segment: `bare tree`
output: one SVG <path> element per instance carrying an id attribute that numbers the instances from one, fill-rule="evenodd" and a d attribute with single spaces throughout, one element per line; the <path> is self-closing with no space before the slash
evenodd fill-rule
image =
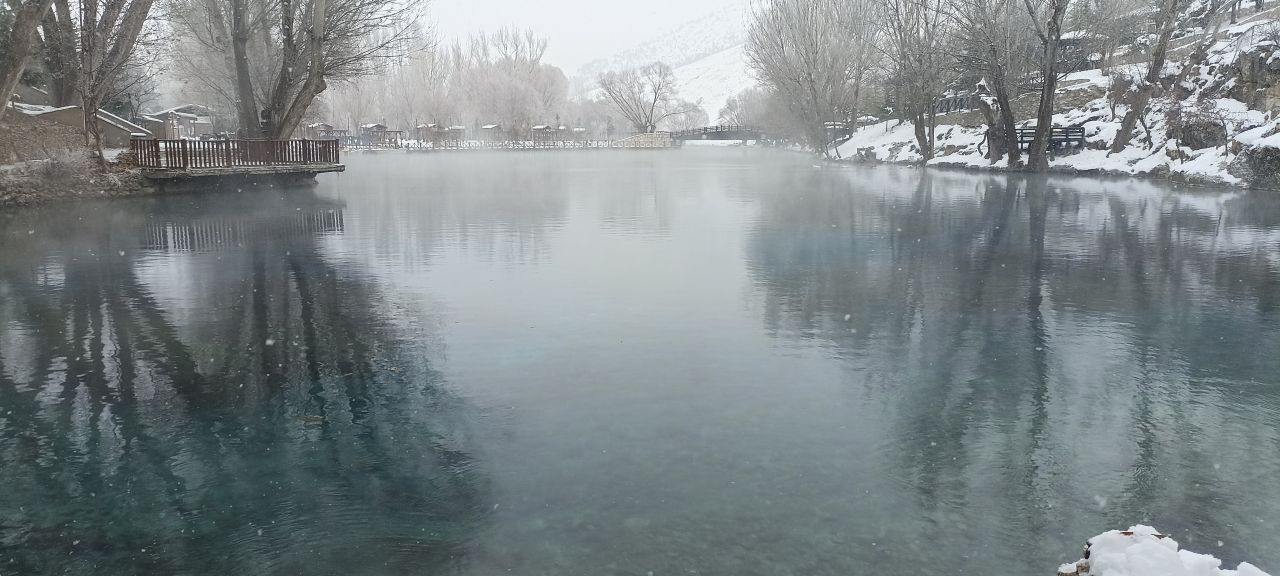
<path id="1" fill-rule="evenodd" d="M 568 96 L 568 81 L 561 70 L 542 61 L 548 44 L 547 39 L 531 31 L 514 29 L 503 29 L 494 33 L 473 35 L 466 44 L 455 44 L 449 54 L 452 78 L 448 86 L 448 99 L 454 100 L 464 115 L 469 115 L 473 123 L 500 124 L 515 135 L 527 134 L 531 126 L 563 112 Z"/>
<path id="2" fill-rule="evenodd" d="M 826 123 L 856 118 L 862 81 L 878 54 L 872 46 L 880 31 L 874 24 L 874 4 L 868 0 L 766 0 L 757 7 L 755 18 L 748 32 L 747 55 L 749 63 L 760 82 L 794 107 L 795 115 L 802 123 L 805 139 L 814 150 L 829 154 Z"/>
<path id="3" fill-rule="evenodd" d="M 16 7 L 5 49 L 0 55 L 0 95 L 4 96 L 0 104 L 0 118 L 2 118 L 9 101 L 22 75 L 37 40 L 36 33 L 38 26 L 51 4 L 51 0 L 25 0 L 20 4 L 14 3 Z"/>
<path id="4" fill-rule="evenodd" d="M 685 111 L 683 113 L 670 117 L 666 120 L 667 128 L 672 131 L 676 131 L 689 130 L 704 127 L 709 124 L 709 117 L 707 113 L 699 104 L 681 100 L 675 106 Z"/>
<path id="5" fill-rule="evenodd" d="M 1161 0 L 1160 9 L 1156 16 L 1159 32 L 1152 49 L 1151 57 L 1146 75 L 1130 93 L 1129 108 L 1124 117 L 1110 149 L 1112 153 L 1120 151 L 1127 147 L 1133 136 L 1134 130 L 1141 118 L 1146 114 L 1148 105 L 1159 82 L 1160 76 L 1165 64 L 1169 44 L 1185 0 Z"/>
<path id="6" fill-rule="evenodd" d="M 327 89 L 329 80 L 357 78 L 380 70 L 387 59 L 404 53 L 407 37 L 416 31 L 415 25 L 423 0 L 228 0 L 179 0 L 174 19 L 188 37 L 208 51 L 207 60 L 220 61 L 223 68 L 221 90 L 235 104 L 242 134 L 285 139 L 292 134 L 317 96 Z M 204 66 L 189 66 L 197 74 Z"/>
<path id="7" fill-rule="evenodd" d="M 895 112 L 913 123 L 918 146 L 924 161 L 932 160 L 936 139 L 936 102 L 943 94 L 948 84 L 947 70 L 948 66 L 951 19 L 948 0 L 882 0 L 881 12 L 886 40 L 884 49 L 893 69 L 895 92 L 894 96 Z"/>
<path id="8" fill-rule="evenodd" d="M 78 88 L 85 122 L 86 142 L 97 160 L 102 163 L 101 142 L 102 137 L 98 121 L 98 112 L 101 105 L 119 85 L 122 74 L 134 59 L 135 51 L 153 4 L 153 0 L 82 0 L 80 7 L 80 21 Z"/>
<path id="9" fill-rule="evenodd" d="M 952 16 L 956 31 L 958 63 L 967 71 L 975 71 L 981 74 L 980 105 L 988 119 L 988 142 L 992 163 L 1007 155 L 1010 168 L 1020 164 L 1020 151 L 1016 138 L 1016 119 L 1011 101 L 1018 96 L 1033 60 L 1028 56 L 1034 39 L 1024 9 L 1014 0 L 954 0 Z"/>
<path id="10" fill-rule="evenodd" d="M 1091 51 L 1100 55 L 1099 65 L 1106 70 L 1113 66 L 1116 52 L 1122 46 L 1133 44 L 1145 30 L 1140 18 L 1145 12 L 1141 9 L 1148 4 L 1148 0 L 1076 0 L 1069 17 L 1072 29 L 1082 33 Z"/>
<path id="11" fill-rule="evenodd" d="M 664 119 L 689 112 L 677 98 L 674 73 L 670 67 L 659 61 L 637 68 L 604 73 L 598 79 L 598 84 L 606 96 L 619 110 L 637 132 L 653 132 Z"/>
<path id="12" fill-rule="evenodd" d="M 52 7 L 46 14 L 41 24 L 42 50 L 45 61 L 45 73 L 51 104 L 58 106 L 77 104 L 79 80 L 79 65 L 77 39 L 77 25 L 72 19 L 69 0 L 54 0 Z"/>
<path id="13" fill-rule="evenodd" d="M 1063 21 L 1070 4 L 1070 0 L 1024 0 L 1024 4 L 1031 18 L 1034 30 L 1041 42 L 1041 87 L 1039 103 L 1037 110 L 1035 134 L 1028 153 L 1030 169 L 1038 171 L 1046 170 L 1048 166 L 1048 148 L 1052 127 L 1053 112 L 1057 85 L 1059 78 L 1059 51 L 1061 42 Z"/>

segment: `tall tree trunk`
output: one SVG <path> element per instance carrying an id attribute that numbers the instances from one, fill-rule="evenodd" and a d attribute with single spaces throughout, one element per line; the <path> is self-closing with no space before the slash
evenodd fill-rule
<path id="1" fill-rule="evenodd" d="M 1029 152 L 1029 167 L 1036 171 L 1043 171 L 1048 169 L 1048 146 L 1052 128 L 1052 121 L 1058 75 L 1058 51 L 1061 35 L 1061 23 L 1068 4 L 1068 0 L 1050 0 L 1050 14 L 1045 33 L 1042 37 L 1043 49 L 1042 76 L 1043 82 L 1037 114 L 1037 124 L 1035 133 Z"/>
<path id="2" fill-rule="evenodd" d="M 998 113 L 985 98 L 979 98 L 979 108 L 987 124 L 986 139 L 988 146 L 987 157 L 993 164 L 1005 156 L 1007 144 L 1002 124 L 998 119 Z"/>
<path id="3" fill-rule="evenodd" d="M 231 0 L 232 14 L 232 26 L 231 39 L 235 74 L 237 103 L 237 113 L 241 137 L 253 138 L 263 136 L 258 118 L 257 103 L 254 91 L 247 52 L 247 45 L 251 32 L 247 21 L 246 0 Z"/>
<path id="4" fill-rule="evenodd" d="M 933 156 L 933 151 L 931 145 L 931 140 L 926 130 L 926 113 L 922 112 L 915 114 L 913 120 L 914 133 L 924 162 L 931 160 Z"/>
<path id="5" fill-rule="evenodd" d="M 282 121 L 291 100 L 290 93 L 294 83 L 295 67 L 298 59 L 298 55 L 294 32 L 295 26 L 293 0 L 280 0 L 281 25 L 280 29 L 282 50 L 282 57 L 277 76 L 277 81 L 268 100 L 269 115 L 263 132 L 273 137 L 278 132 L 274 126 Z"/>
<path id="6" fill-rule="evenodd" d="M 53 0 L 28 0 L 17 9 L 10 33 L 8 56 L 0 60 L 0 95 L 3 99 L 0 103 L 0 120 L 2 117 L 22 75 L 37 40 L 36 31 Z"/>
<path id="7" fill-rule="evenodd" d="M 52 9 L 48 11 L 42 24 L 45 41 L 45 63 L 49 75 L 48 90 L 51 105 L 56 106 L 79 105 L 79 100 L 77 91 L 79 75 L 77 56 L 75 24 L 72 20 L 68 0 L 54 0 Z"/>
<path id="8" fill-rule="evenodd" d="M 314 98 L 328 87 L 324 77 L 324 44 L 323 39 L 327 15 L 327 0 L 312 0 L 310 26 L 308 30 L 308 40 L 307 51 L 309 56 L 307 77 L 292 100 L 283 116 L 273 122 L 271 137 L 278 139 L 288 139 L 301 121 Z"/>
<path id="9" fill-rule="evenodd" d="M 1129 145 L 1139 120 L 1143 117 L 1157 85 L 1166 60 L 1168 47 L 1173 32 L 1177 14 L 1178 0 L 1165 0 L 1161 14 L 1161 28 L 1143 84 L 1134 95 L 1110 150 L 1113 153 L 1121 151 Z"/>
<path id="10" fill-rule="evenodd" d="M 1011 168 L 1015 167 L 1021 162 L 1019 146 L 1016 141 L 1016 121 L 1008 91 L 1004 67 L 998 64 L 999 60 L 997 56 L 995 69 L 992 80 L 992 91 L 998 105 L 999 121 L 1003 128 L 999 131 L 1003 141 L 1004 147 L 1009 156 L 1007 165 Z"/>
<path id="11" fill-rule="evenodd" d="M 85 142 L 90 148 L 92 158 L 100 164 L 104 163 L 100 145 L 101 137 L 96 115 L 98 87 L 99 48 L 97 44 L 98 35 L 91 31 L 96 30 L 98 22 L 98 2 L 94 0 L 81 1 L 80 12 L 81 33 L 80 38 L 80 84 L 79 91 L 81 95 Z"/>

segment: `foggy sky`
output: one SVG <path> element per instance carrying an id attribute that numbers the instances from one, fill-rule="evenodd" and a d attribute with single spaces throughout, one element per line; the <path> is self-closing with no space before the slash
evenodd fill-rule
<path id="1" fill-rule="evenodd" d="M 449 41 L 477 30 L 513 25 L 536 29 L 551 39 L 546 61 L 560 67 L 569 75 L 574 74 L 580 66 L 595 59 L 607 57 L 653 38 L 688 21 L 728 5 L 746 5 L 748 0 L 438 0 L 432 0 L 428 6 L 429 17 L 436 23 L 436 30 L 442 40 Z"/>

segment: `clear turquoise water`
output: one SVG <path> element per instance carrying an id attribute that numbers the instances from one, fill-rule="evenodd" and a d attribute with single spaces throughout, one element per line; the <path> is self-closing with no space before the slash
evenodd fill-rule
<path id="1" fill-rule="evenodd" d="M 1091 534 L 1140 522 L 1171 532 L 1187 547 L 1280 570 L 1280 196 L 1084 178 L 1025 178 L 893 168 L 820 168 L 804 157 L 755 150 L 350 156 L 348 172 L 311 190 L 244 192 L 95 203 L 0 213 L 0 574 L 272 574 L 647 575 L 1052 574 Z"/>

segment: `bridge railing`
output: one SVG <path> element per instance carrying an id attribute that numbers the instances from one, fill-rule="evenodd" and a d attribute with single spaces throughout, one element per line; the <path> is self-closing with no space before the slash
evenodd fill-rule
<path id="1" fill-rule="evenodd" d="M 215 168 L 249 166 L 276 166 L 308 164 L 335 164 L 340 161 L 338 140 L 197 140 L 133 139 L 130 146 L 139 167 L 153 169 Z"/>
<path id="2" fill-rule="evenodd" d="M 725 124 L 727 125 L 716 125 L 690 129 L 673 132 L 672 136 L 678 138 L 692 136 L 729 132 L 758 132 L 758 129 L 750 126 Z"/>

